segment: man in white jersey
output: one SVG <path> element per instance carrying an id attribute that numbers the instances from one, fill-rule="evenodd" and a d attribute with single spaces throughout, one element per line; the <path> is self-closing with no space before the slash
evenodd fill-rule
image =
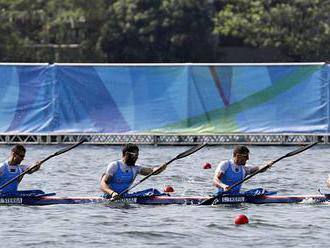
<path id="1" fill-rule="evenodd" d="M 132 144 L 128 144 L 123 147 L 122 152 L 122 159 L 110 163 L 107 167 L 105 172 L 102 176 L 100 184 L 100 189 L 105 193 L 105 197 L 110 198 L 114 200 L 119 198 L 119 194 L 131 186 L 134 180 L 138 174 L 147 176 L 152 173 L 159 168 L 158 174 L 165 170 L 167 166 L 163 165 L 159 167 L 152 168 L 144 167 L 136 164 L 138 157 L 139 153 L 139 149 L 137 145 Z"/>
<path id="2" fill-rule="evenodd" d="M 8 160 L 1 163 L 0 164 L 0 186 L 4 185 L 6 183 L 13 178 L 21 174 L 29 168 L 29 166 L 27 165 L 22 165 L 21 163 L 24 159 L 26 151 L 25 146 L 19 144 L 12 147 L 9 159 Z M 0 192 L 5 193 L 13 193 L 17 192 L 18 186 L 18 185 L 22 179 L 23 175 L 22 177 L 8 185 L 2 189 L 1 188 Z M 31 174 L 36 171 L 40 168 L 40 165 L 37 165 L 41 162 L 36 162 L 35 166 L 32 170 L 27 173 Z"/>
<path id="3" fill-rule="evenodd" d="M 220 162 L 215 172 L 213 179 L 213 185 L 218 188 L 216 194 L 221 194 L 219 193 L 225 192 L 229 194 L 239 194 L 241 186 L 241 184 L 231 189 L 230 188 L 233 184 L 237 183 L 243 180 L 247 175 L 252 174 L 262 168 L 259 166 L 250 166 L 246 165 L 247 161 L 249 158 L 249 149 L 245 146 L 239 145 L 234 148 L 233 155 L 233 159 Z"/>

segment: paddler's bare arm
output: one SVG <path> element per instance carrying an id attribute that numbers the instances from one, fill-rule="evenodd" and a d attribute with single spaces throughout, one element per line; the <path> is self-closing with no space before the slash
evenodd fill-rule
<path id="1" fill-rule="evenodd" d="M 103 174 L 103 175 L 100 182 L 100 187 L 101 191 L 102 191 L 107 194 L 112 195 L 113 198 L 117 193 L 112 190 L 108 185 L 107 183 L 111 178 L 111 176 L 109 175 Z"/>
<path id="2" fill-rule="evenodd" d="M 223 183 L 221 180 L 221 179 L 224 174 L 223 172 L 218 172 L 217 174 L 216 172 L 213 178 L 213 185 L 218 188 L 221 188 L 225 191 L 229 190 L 229 186 L 228 185 Z"/>
<path id="3" fill-rule="evenodd" d="M 143 167 L 141 168 L 140 173 L 141 175 L 145 175 L 146 176 L 154 172 L 154 171 L 158 171 L 153 175 L 156 175 L 160 173 L 166 169 L 167 165 L 165 164 L 163 165 L 162 165 L 158 167 L 153 168 Z"/>
<path id="4" fill-rule="evenodd" d="M 271 168 L 274 162 L 275 161 L 269 161 L 266 165 L 256 166 L 254 166 L 256 167 L 252 169 L 249 174 L 252 174 L 259 170 L 260 170 L 261 174 L 262 173 Z"/>
<path id="5" fill-rule="evenodd" d="M 36 163 L 28 168 L 29 172 L 28 170 L 27 174 L 31 174 L 39 170 L 41 165 L 41 163 L 42 162 L 38 161 Z"/>
<path id="6" fill-rule="evenodd" d="M 30 170 L 26 173 L 28 174 L 31 174 L 39 170 L 41 165 L 41 162 L 39 161 L 38 160 L 35 164 L 27 168 L 27 170 Z M 19 180 L 17 181 L 21 182 L 22 178 L 23 180 L 24 175 L 23 175 L 17 179 Z"/>

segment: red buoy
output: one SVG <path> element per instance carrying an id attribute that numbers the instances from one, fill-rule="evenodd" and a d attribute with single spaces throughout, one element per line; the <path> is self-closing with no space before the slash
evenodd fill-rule
<path id="1" fill-rule="evenodd" d="M 207 162 L 207 164 L 206 162 L 203 166 L 203 169 L 211 169 L 212 165 L 211 164 Z"/>
<path id="2" fill-rule="evenodd" d="M 249 220 L 247 216 L 243 214 L 241 214 L 237 216 L 236 217 L 234 221 L 234 222 L 236 225 L 245 224 L 249 223 Z"/>
<path id="3" fill-rule="evenodd" d="M 170 192 L 174 192 L 174 190 L 172 186 L 167 185 L 165 186 L 164 187 L 163 192 L 165 192 L 169 193 Z"/>

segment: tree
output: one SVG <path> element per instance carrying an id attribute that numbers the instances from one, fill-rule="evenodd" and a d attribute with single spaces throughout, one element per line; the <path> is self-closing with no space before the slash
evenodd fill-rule
<path id="1" fill-rule="evenodd" d="M 266 0 L 253 0 L 249 1 L 245 0 L 234 0 L 225 1 L 221 0 L 224 9 L 219 11 L 215 17 L 215 24 L 214 33 L 220 36 L 220 40 L 229 37 L 235 38 L 241 41 L 243 46 L 262 47 L 271 47 L 280 49 L 289 56 L 298 61 L 311 60 L 326 60 L 330 54 L 329 40 L 330 42 L 330 20 L 329 16 L 330 6 L 330 1 L 314 0 L 294 0 L 290 1 Z"/>
<path id="2" fill-rule="evenodd" d="M 274 48 L 279 50 L 291 60 L 300 61 L 313 61 L 328 60 L 330 56 L 330 0 L 179 0 L 99 0 L 95 1 L 75 0 L 10 0 L 0 0 L 0 62 L 116 62 L 121 63 L 132 62 L 215 62 L 219 61 L 223 47 L 232 46 L 259 48 Z"/>
<path id="3" fill-rule="evenodd" d="M 15 34 L 17 43 L 2 43 L 6 50 L 14 44 L 16 44 L 16 52 L 19 52 L 19 57 L 14 54 L 6 54 L 9 56 L 1 56 L 2 61 L 37 62 L 82 62 L 85 54 L 82 45 L 85 40 L 90 40 L 86 34 L 85 17 L 85 10 L 80 7 L 81 1 L 64 0 L 62 1 L 27 0 L 16 0 L 10 1 L 0 0 L 0 5 L 5 16 L 3 26 L 9 28 L 9 35 Z"/>
<path id="4" fill-rule="evenodd" d="M 3 23 L 0 27 L 0 34 L 8 34 L 6 35 L 0 35 L 0 57 L 2 62 L 6 62 L 7 61 L 9 62 L 13 60 L 13 58 L 18 61 L 20 57 L 20 51 L 16 48 L 22 46 L 22 43 L 19 38 L 17 33 L 16 32 L 12 32 L 13 28 L 10 24 L 11 23 Z"/>
<path id="5" fill-rule="evenodd" d="M 168 0 L 117 0 L 109 7 L 108 20 L 103 27 L 98 44 L 107 56 L 109 62 L 194 62 L 209 61 L 213 49 L 210 37 L 212 26 L 211 18 L 208 13 L 208 4 L 202 0 L 184 0 L 180 1 Z"/>

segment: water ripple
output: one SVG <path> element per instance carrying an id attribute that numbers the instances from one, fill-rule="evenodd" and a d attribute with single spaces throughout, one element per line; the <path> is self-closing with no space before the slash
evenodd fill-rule
<path id="1" fill-rule="evenodd" d="M 24 247 L 102 247 L 106 245 L 122 247 L 181 247 L 224 247 L 228 248 L 245 247 L 263 247 L 267 248 L 288 247 L 329 247 L 328 234 L 329 212 L 330 203 L 317 204 L 306 202 L 302 204 L 260 205 L 243 204 L 232 206 L 172 206 L 114 205 L 99 204 L 91 205 L 66 205 L 33 207 L 1 206 L 0 229 L 2 236 L 1 247 L 11 248 L 19 246 Z M 20 187 L 24 189 L 38 188 L 50 192 L 56 192 L 60 196 L 99 196 L 99 180 L 108 162 L 119 158 L 121 154 L 119 146 L 81 146 L 65 154 L 53 158 L 46 162 L 40 172 L 25 177 Z M 317 188 L 327 191 L 324 183 L 329 172 L 328 165 L 330 158 L 329 147 L 320 146 L 279 162 L 271 170 L 256 176 L 244 185 L 243 189 L 259 187 L 277 191 L 281 194 L 318 194 Z M 166 184 L 172 185 L 176 191 L 173 195 L 207 195 L 213 192 L 211 179 L 216 166 L 220 160 L 230 158 L 233 146 L 220 146 L 218 147 L 209 147 L 186 158 L 175 161 L 160 175 L 152 177 L 139 186 L 136 190 L 152 187 L 161 189 Z M 141 146 L 140 164 L 156 166 L 168 161 L 190 147 L 165 147 Z M 294 147 L 251 146 L 251 164 L 261 164 L 294 150 Z M 28 146 L 27 162 L 32 162 L 44 158 L 62 148 L 64 146 Z M 251 222 L 246 225 L 234 225 L 234 218 L 240 214 L 246 214 Z M 210 170 L 202 170 L 202 164 L 209 161 L 214 167 Z M 9 150 L 10 146 L 1 146 L 0 153 L 5 157 Z"/>

